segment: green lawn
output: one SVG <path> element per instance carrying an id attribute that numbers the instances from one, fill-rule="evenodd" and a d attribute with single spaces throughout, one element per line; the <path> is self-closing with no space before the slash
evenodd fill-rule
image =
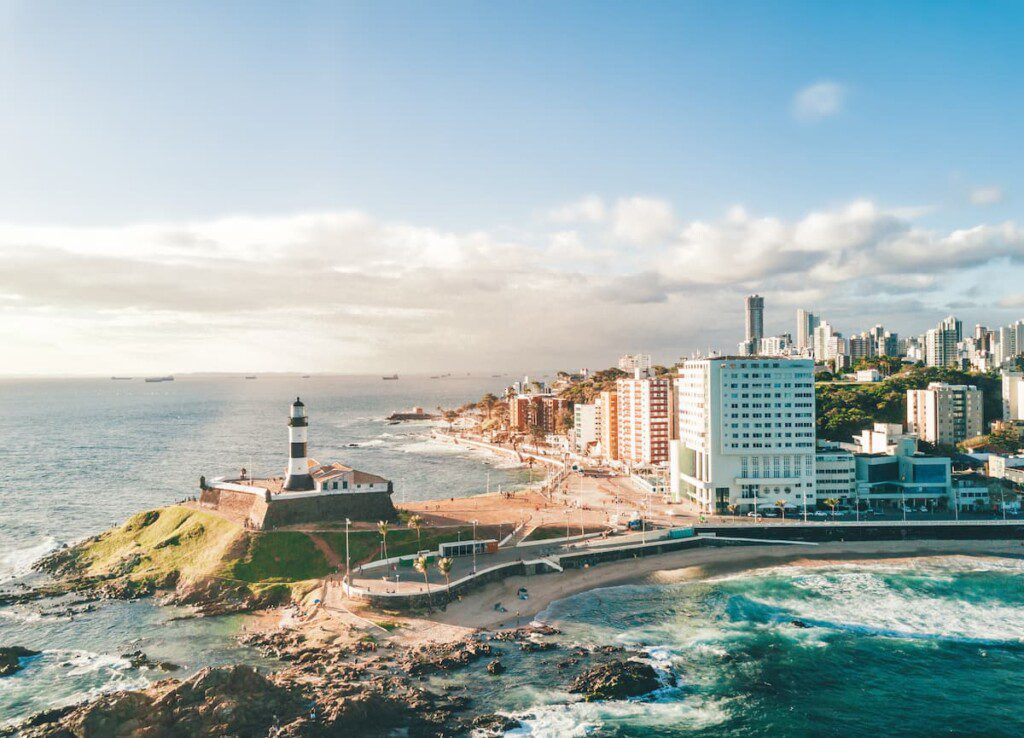
<path id="1" fill-rule="evenodd" d="M 551 525 L 547 526 L 538 526 L 523 540 L 528 541 L 535 541 L 566 537 L 566 526 L 562 525 Z M 580 529 L 578 525 L 569 525 L 569 536 L 573 536 L 580 535 Z M 602 531 L 605 528 L 600 528 L 584 527 L 585 533 L 593 533 Z"/>
<path id="2" fill-rule="evenodd" d="M 421 550 L 436 551 L 441 543 L 462 540 L 469 540 L 473 538 L 473 526 L 462 527 L 422 528 L 418 544 L 416 530 L 405 528 L 396 528 L 389 531 L 387 537 L 388 557 L 414 554 Z M 350 532 L 350 555 L 353 566 L 381 558 L 381 536 L 375 531 Z M 319 534 L 338 555 L 340 559 L 345 560 L 345 532 L 320 532 Z M 498 526 L 477 526 L 477 539 L 500 539 Z M 507 535 L 512 529 L 512 525 L 504 525 L 500 531 L 500 535 Z"/>
<path id="3" fill-rule="evenodd" d="M 297 532 L 281 531 L 250 535 L 246 553 L 240 558 L 227 564 L 224 569 L 224 576 L 252 583 L 273 581 L 282 582 L 291 582 L 324 577 L 333 570 L 324 556 L 307 535 Z"/>

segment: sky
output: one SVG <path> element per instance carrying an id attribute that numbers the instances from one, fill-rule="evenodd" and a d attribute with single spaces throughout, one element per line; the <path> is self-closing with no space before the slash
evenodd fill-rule
<path id="1" fill-rule="evenodd" d="M 1024 4 L 1003 2 L 435 3 L 83 3 L 8 0 L 0 6 L 0 352 L 0 375 L 132 374 L 200 371 L 425 372 L 609 366 L 624 352 L 646 351 L 665 363 L 710 347 L 732 352 L 742 336 L 744 294 L 765 295 L 767 332 L 795 332 L 795 309 L 811 308 L 848 336 L 879 323 L 905 336 L 920 333 L 949 314 L 991 327 L 1024 318 L 1024 226 L 1021 222 L 1024 100 Z"/>

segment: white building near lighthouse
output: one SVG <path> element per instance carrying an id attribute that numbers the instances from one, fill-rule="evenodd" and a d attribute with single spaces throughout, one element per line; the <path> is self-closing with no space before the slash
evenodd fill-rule
<path id="1" fill-rule="evenodd" d="M 726 513 L 733 504 L 742 512 L 772 508 L 780 502 L 792 510 L 813 509 L 816 503 L 815 438 L 815 404 L 812 360 L 742 356 L 691 360 L 684 363 L 677 380 L 678 394 L 679 440 L 671 442 L 670 472 L 672 496 L 704 513 Z"/>

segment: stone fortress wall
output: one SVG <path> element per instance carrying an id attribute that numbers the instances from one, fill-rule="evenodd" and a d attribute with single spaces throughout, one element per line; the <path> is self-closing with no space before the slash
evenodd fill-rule
<path id="1" fill-rule="evenodd" d="M 293 525 L 332 522 L 342 522 L 347 518 L 356 521 L 396 520 L 398 516 L 389 491 L 319 495 L 288 499 L 287 495 L 272 495 L 269 500 L 253 493 L 208 487 L 202 490 L 199 499 L 200 505 L 217 511 L 254 529 L 267 530 Z"/>

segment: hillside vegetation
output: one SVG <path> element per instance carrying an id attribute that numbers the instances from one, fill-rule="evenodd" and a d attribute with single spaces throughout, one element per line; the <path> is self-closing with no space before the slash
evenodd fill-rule
<path id="1" fill-rule="evenodd" d="M 930 382 L 946 382 L 952 384 L 973 384 L 984 392 L 984 420 L 986 424 L 1001 417 L 1001 386 L 999 375 L 972 373 L 944 367 L 913 367 L 877 383 L 856 384 L 837 382 L 820 382 L 816 384 L 817 432 L 819 438 L 837 441 L 849 441 L 850 437 L 878 422 L 903 424 L 906 419 L 906 390 L 911 389 L 925 389 Z"/>
<path id="2" fill-rule="evenodd" d="M 293 532 L 253 532 L 216 515 L 184 506 L 171 506 L 136 514 L 122 525 L 45 558 L 38 567 L 56 576 L 69 591 L 94 590 L 103 596 L 127 598 L 168 591 L 172 602 L 194 605 L 209 613 L 242 610 L 283 602 L 313 586 L 304 583 L 327 575 L 332 568 L 307 535 Z"/>

